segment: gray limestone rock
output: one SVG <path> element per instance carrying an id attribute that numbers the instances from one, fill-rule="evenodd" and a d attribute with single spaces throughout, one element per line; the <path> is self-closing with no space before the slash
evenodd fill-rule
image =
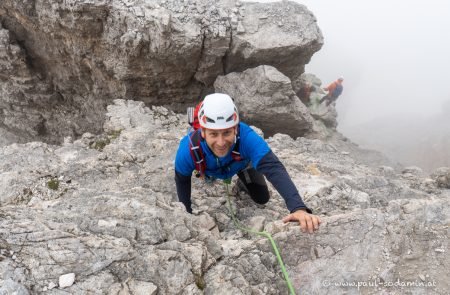
<path id="1" fill-rule="evenodd" d="M 293 2 L 281 2 L 276 4 L 243 3 L 233 0 L 214 1 L 210 0 L 192 1 L 159 0 L 151 1 L 134 0 L 49 2 L 33 0 L 23 2 L 11 0 L 3 0 L 0 4 L 0 73 L 0 126 L 12 131 L 24 141 L 39 140 L 51 143 L 60 143 L 65 136 L 77 137 L 86 132 L 101 133 L 104 119 L 105 107 L 117 98 L 137 100 L 153 105 L 167 105 L 180 111 L 211 89 L 217 76 L 234 71 L 243 70 L 264 64 L 276 66 L 279 70 L 290 77 L 299 76 L 313 54 L 321 48 L 324 41 L 314 17 L 304 6 Z"/>
<path id="2" fill-rule="evenodd" d="M 437 169 L 433 172 L 432 177 L 436 182 L 439 187 L 450 189 L 450 168 L 448 167 L 442 167 Z"/>
<path id="3" fill-rule="evenodd" d="M 245 8 L 245 12 L 240 22 L 242 31 L 233 34 L 229 51 L 226 61 L 233 61 L 226 64 L 226 73 L 240 71 L 260 65 L 270 65 L 276 68 L 293 81 L 304 72 L 304 67 L 309 61 L 313 53 L 319 50 L 323 44 L 323 38 L 315 17 L 305 6 L 292 1 L 282 1 L 269 3 L 246 2 L 241 8 Z M 278 52 L 274 55 L 270 49 L 276 48 Z"/>
<path id="4" fill-rule="evenodd" d="M 11 279 L 5 279 L 0 286 L 0 294 L 11 294 L 24 295 L 28 295 L 30 294 L 26 288 L 22 285 L 16 282 Z"/>
<path id="5" fill-rule="evenodd" d="M 218 182 L 208 185 L 195 178 L 192 184 L 194 214 L 188 214 L 177 200 L 173 178 L 173 161 L 179 140 L 186 132 L 186 118 L 161 107 L 147 108 L 143 102 L 116 100 L 108 108 L 103 135 L 85 134 L 78 140 L 66 140 L 62 146 L 37 142 L 0 147 L 0 178 L 3 182 L 0 193 L 0 291 L 5 292 L 62 294 L 62 290 L 56 287 L 60 276 L 70 273 L 75 274 L 75 283 L 64 288 L 64 293 L 83 294 L 93 291 L 111 294 L 285 294 L 287 289 L 269 241 L 262 237 L 242 232 L 234 226 L 226 204 L 228 198 L 225 186 Z M 282 224 L 281 219 L 289 213 L 277 192 L 270 186 L 271 200 L 264 206 L 257 205 L 244 193 L 229 196 L 235 215 L 243 225 L 269 231 L 276 241 L 295 289 L 300 293 L 375 293 L 391 291 L 390 283 L 419 281 L 432 285 L 426 288 L 414 286 L 404 287 L 405 292 L 420 294 L 445 294 L 449 287 L 446 272 L 450 267 L 448 255 L 449 189 L 438 188 L 438 182 L 418 175 L 408 178 L 392 168 L 381 174 L 379 162 L 372 166 L 359 162 L 360 157 L 372 155 L 337 137 L 328 142 L 300 137 L 294 140 L 289 135 L 277 134 L 267 139 L 269 145 L 284 164 L 307 204 L 322 220 L 321 229 L 314 235 L 302 233 L 296 224 Z M 380 286 L 375 290 L 369 286 L 362 286 L 360 290 L 344 284 L 376 281 Z"/>

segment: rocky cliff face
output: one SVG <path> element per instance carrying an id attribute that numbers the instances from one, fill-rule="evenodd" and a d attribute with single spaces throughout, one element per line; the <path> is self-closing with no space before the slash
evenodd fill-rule
<path id="1" fill-rule="evenodd" d="M 59 142 L 63 136 L 80 136 L 84 131 L 99 132 L 104 119 L 105 107 L 114 99 L 121 98 L 139 100 L 151 105 L 169 105 L 179 110 L 199 100 L 199 96 L 210 91 L 217 76 L 262 65 L 272 65 L 293 80 L 303 73 L 304 67 L 314 53 L 322 47 L 323 39 L 314 17 L 304 6 L 291 2 L 266 4 L 231 1 L 178 1 L 172 0 L 156 1 L 126 0 L 88 1 L 62 1 L 52 2 L 35 0 L 23 1 L 4 0 L 0 4 L 0 64 L 1 68 L 0 91 L 1 125 L 28 139 L 39 139 L 54 143 Z"/>
<path id="2" fill-rule="evenodd" d="M 227 197 L 224 184 L 218 183 L 208 186 L 198 180 L 193 181 L 193 214 L 188 214 L 177 200 L 173 179 L 173 161 L 179 139 L 186 131 L 185 116 L 175 114 L 162 107 L 147 108 L 142 102 L 118 100 L 108 108 L 103 135 L 97 136 L 87 133 L 77 140 L 66 139 L 61 147 L 38 142 L 10 145 L 0 149 L 1 186 L 0 229 L 0 294 L 17 294 L 85 294 L 89 293 L 120 294 L 286 294 L 286 288 L 268 240 L 244 233 L 234 227 L 225 204 Z M 237 216 L 245 225 L 272 233 L 280 248 L 295 289 L 301 294 L 381 293 L 445 294 L 449 288 L 448 273 L 450 262 L 448 257 L 449 189 L 440 189 L 438 179 L 422 178 L 420 170 L 412 167 L 399 172 L 387 166 L 370 166 L 357 160 L 356 146 L 337 136 L 328 143 L 303 138 L 293 139 L 287 135 L 277 134 L 267 140 L 271 147 L 284 163 L 307 203 L 322 217 L 323 223 L 318 233 L 313 235 L 301 233 L 296 224 L 283 225 L 280 219 L 288 213 L 280 196 L 271 188 L 271 201 L 263 207 L 254 204 L 244 192 L 232 193 L 231 200 Z M 406 287 L 394 286 L 397 281 L 416 285 Z M 360 289 L 344 285 L 361 281 Z"/>
<path id="3" fill-rule="evenodd" d="M 160 105 L 180 106 L 196 101 L 199 95 L 213 89 L 232 93 L 244 118 L 270 136 L 266 141 L 283 162 L 305 201 L 324 221 L 315 235 L 303 234 L 295 224 L 283 225 L 280 220 L 288 213 L 281 198 L 271 186 L 271 200 L 264 206 L 256 205 L 232 183 L 230 200 L 238 218 L 246 226 L 271 233 L 278 244 L 295 290 L 302 294 L 377 294 L 381 293 L 446 294 L 450 288 L 448 280 L 448 243 L 450 170 L 442 167 L 429 176 L 416 167 L 403 168 L 389 162 L 379 153 L 362 150 L 334 131 L 336 114 L 333 104 L 328 108 L 316 102 L 321 96 L 320 81 L 312 75 L 302 75 L 304 65 L 323 42 L 314 18 L 303 6 L 287 1 L 274 4 L 241 3 L 236 1 L 114 1 L 5 1 L 0 2 L 0 103 L 1 112 L 0 179 L 0 294 L 287 294 L 287 289 L 269 242 L 263 238 L 242 232 L 234 226 L 226 204 L 227 194 L 223 183 L 208 185 L 197 179 L 193 180 L 193 214 L 188 214 L 176 197 L 173 163 L 179 140 L 187 131 L 186 117 Z M 297 96 L 306 81 L 318 87 L 308 102 L 302 103 Z"/>

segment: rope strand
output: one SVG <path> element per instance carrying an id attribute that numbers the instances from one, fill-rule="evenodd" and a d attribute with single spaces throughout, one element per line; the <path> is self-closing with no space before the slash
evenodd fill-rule
<path id="1" fill-rule="evenodd" d="M 275 242 L 270 233 L 263 231 L 257 231 L 253 229 L 242 226 L 235 216 L 231 205 L 231 201 L 228 183 L 224 181 L 226 187 L 227 195 L 227 202 L 230 213 L 234 224 L 238 229 L 261 236 L 266 237 L 270 242 L 272 246 L 274 252 L 276 256 L 282 272 L 290 293 L 290 295 L 295 295 L 295 291 L 290 280 L 278 248 Z"/>

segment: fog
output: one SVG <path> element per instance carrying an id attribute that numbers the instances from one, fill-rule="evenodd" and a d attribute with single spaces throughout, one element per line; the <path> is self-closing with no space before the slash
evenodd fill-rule
<path id="1" fill-rule="evenodd" d="M 367 121 L 371 119 L 393 114 L 415 114 L 430 115 L 440 112 L 443 102 L 450 99 L 449 75 L 450 65 L 450 0 L 434 0 L 430 1 L 406 0 L 390 1 L 386 0 L 368 1 L 345 0 L 341 1 L 323 0 L 306 0 L 298 2 L 306 5 L 316 16 L 325 40 L 323 48 L 315 54 L 306 68 L 307 72 L 315 73 L 325 84 L 341 75 L 345 77 L 345 93 L 337 105 L 341 129 Z"/>
<path id="2" fill-rule="evenodd" d="M 426 152 L 411 152 L 415 148 L 413 138 L 403 138 L 407 135 L 414 136 L 407 123 L 409 120 L 416 129 L 421 129 L 417 136 L 421 137 L 433 133 L 437 136 L 426 140 L 447 142 L 450 151 L 450 121 L 436 118 L 450 118 L 450 108 L 444 108 L 445 103 L 449 104 L 450 100 L 449 74 L 450 68 L 450 1 L 446 0 L 404 0 L 390 1 L 386 0 L 370 1 L 345 0 L 341 1 L 325 0 L 297 0 L 312 11 L 324 36 L 324 45 L 320 51 L 315 54 L 306 68 L 306 72 L 315 74 L 325 85 L 340 76 L 344 77 L 344 92 L 337 102 L 338 120 L 338 130 L 351 139 L 364 146 L 381 150 L 408 165 L 417 165 L 428 170 L 450 164 L 450 156 L 444 147 L 443 154 L 431 165 L 423 158 Z M 383 135 L 390 128 L 389 143 Z M 402 151 L 411 156 L 405 158 Z M 401 141 L 395 134 L 402 135 Z M 448 136 L 445 141 L 441 136 Z M 260 0 L 259 2 L 276 2 Z"/>

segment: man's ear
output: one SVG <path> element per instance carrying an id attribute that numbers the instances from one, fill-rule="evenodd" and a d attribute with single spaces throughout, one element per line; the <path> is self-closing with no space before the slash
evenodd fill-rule
<path id="1" fill-rule="evenodd" d="M 205 130 L 202 128 L 200 129 L 202 138 L 206 138 L 205 135 Z"/>

